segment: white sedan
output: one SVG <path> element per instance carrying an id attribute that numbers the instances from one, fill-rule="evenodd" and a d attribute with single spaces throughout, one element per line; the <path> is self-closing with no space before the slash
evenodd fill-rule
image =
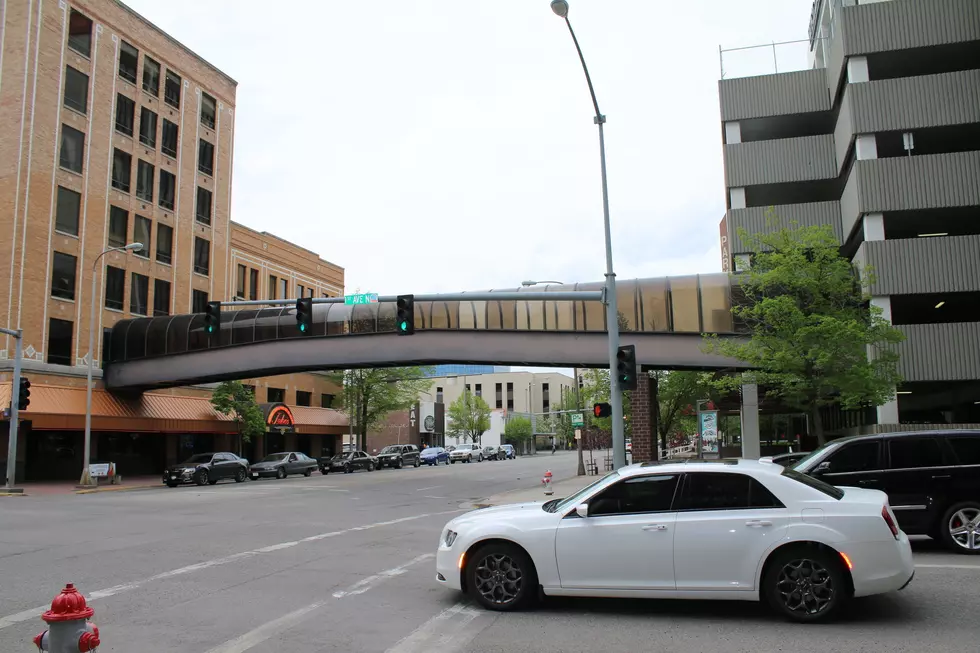
<path id="1" fill-rule="evenodd" d="M 789 619 L 811 622 L 828 616 L 853 598 L 903 589 L 912 579 L 914 568 L 908 537 L 899 529 L 884 492 L 859 488 L 837 488 L 774 463 L 743 460 L 635 464 L 613 472 L 568 498 L 479 509 L 452 519 L 441 532 L 437 554 L 437 581 L 447 587 L 469 593 L 483 608 L 511 611 L 543 595 L 564 596 L 737 600 L 763 600 Z"/>

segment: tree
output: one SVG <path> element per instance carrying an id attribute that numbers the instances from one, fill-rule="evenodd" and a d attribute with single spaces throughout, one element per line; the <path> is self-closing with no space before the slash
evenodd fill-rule
<path id="1" fill-rule="evenodd" d="M 228 381 L 220 384 L 213 392 L 211 399 L 211 403 L 215 410 L 224 415 L 231 415 L 236 423 L 236 428 L 241 438 L 241 443 L 249 443 L 253 437 L 261 435 L 266 432 L 266 424 L 261 410 L 256 403 L 253 392 L 239 381 Z"/>
<path id="2" fill-rule="evenodd" d="M 700 372 L 678 371 L 658 371 L 654 373 L 658 383 L 658 406 L 659 410 L 657 426 L 661 450 L 669 448 L 670 436 L 678 431 L 689 433 L 697 431 L 696 418 L 691 416 L 689 408 L 695 408 L 698 400 L 713 399 L 720 393 L 711 381 L 710 375 Z"/>
<path id="3" fill-rule="evenodd" d="M 504 437 L 510 444 L 519 445 L 522 451 L 526 451 L 526 443 L 532 439 L 533 434 L 531 420 L 525 417 L 512 417 L 506 420 L 504 431 Z"/>
<path id="4" fill-rule="evenodd" d="M 352 431 L 357 437 L 357 449 L 365 449 L 368 431 L 382 424 L 389 413 L 407 408 L 417 401 L 420 394 L 429 388 L 431 382 L 425 375 L 427 368 L 407 367 L 405 368 L 387 368 L 346 370 L 334 376 L 334 380 L 342 385 L 342 391 L 337 401 L 351 421 Z"/>
<path id="5" fill-rule="evenodd" d="M 820 407 L 836 404 L 847 410 L 880 405 L 890 400 L 901 378 L 897 370 L 898 356 L 894 346 L 903 340 L 903 334 L 883 318 L 881 309 L 868 303 L 865 291 L 874 278 L 869 267 L 856 269 L 840 254 L 837 239 L 829 226 L 793 227 L 755 235 L 739 230 L 739 235 L 751 251 L 756 252 L 748 271 L 738 275 L 739 288 L 746 298 L 732 309 L 735 319 L 745 325 L 750 336 L 743 342 L 706 335 L 706 349 L 750 364 L 753 370 L 747 373 L 747 382 L 757 383 L 766 394 L 810 415 L 812 431 L 820 445 L 825 442 Z M 718 382 L 720 389 L 735 390 L 745 381 L 736 377 L 725 377 Z"/>
<path id="6" fill-rule="evenodd" d="M 447 433 L 466 443 L 467 438 L 474 443 L 478 443 L 484 432 L 490 429 L 490 416 L 491 410 L 486 401 L 466 390 L 449 406 L 447 418 Z"/>

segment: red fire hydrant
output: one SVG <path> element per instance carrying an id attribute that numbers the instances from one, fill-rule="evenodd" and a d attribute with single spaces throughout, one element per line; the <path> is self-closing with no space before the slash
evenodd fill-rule
<path id="1" fill-rule="evenodd" d="M 51 609 L 43 613 L 41 617 L 48 625 L 49 629 L 37 635 L 33 640 L 39 651 L 45 651 L 51 653 L 85 653 L 96 650 L 100 644 L 99 631 L 96 625 L 87 620 L 94 615 L 94 609 L 87 606 L 85 598 L 70 582 L 52 602 Z"/>
<path id="2" fill-rule="evenodd" d="M 542 483 L 544 484 L 545 491 L 545 495 L 553 495 L 552 480 L 552 472 L 549 470 L 547 470 L 544 475 L 542 479 Z"/>

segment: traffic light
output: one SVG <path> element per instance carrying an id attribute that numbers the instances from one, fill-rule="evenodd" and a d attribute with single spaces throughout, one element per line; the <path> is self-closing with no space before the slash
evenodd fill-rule
<path id="1" fill-rule="evenodd" d="M 415 333 L 414 322 L 414 295 L 399 295 L 396 299 L 396 327 L 398 335 L 411 335 Z"/>
<path id="2" fill-rule="evenodd" d="M 295 314 L 297 326 L 301 334 L 308 335 L 312 330 L 313 308 L 312 297 L 302 297 L 296 300 Z"/>
<path id="3" fill-rule="evenodd" d="M 22 376 L 20 379 L 18 399 L 18 410 L 22 411 L 27 409 L 30 403 L 30 390 L 31 384 L 28 378 Z"/>
<path id="4" fill-rule="evenodd" d="M 602 418 L 611 416 L 612 412 L 611 405 L 608 403 L 595 403 L 593 408 L 594 412 L 594 416 L 597 418 Z"/>
<path id="5" fill-rule="evenodd" d="M 621 390 L 635 390 L 637 387 L 635 345 L 620 346 L 617 353 L 617 368 L 619 385 Z"/>
<path id="6" fill-rule="evenodd" d="M 207 334 L 211 336 L 216 335 L 220 331 L 221 317 L 221 303 L 216 301 L 214 302 L 208 302 L 205 315 L 205 330 Z"/>

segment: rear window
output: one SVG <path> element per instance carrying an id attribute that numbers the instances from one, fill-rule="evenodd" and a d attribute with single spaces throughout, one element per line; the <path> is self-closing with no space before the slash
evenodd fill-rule
<path id="1" fill-rule="evenodd" d="M 952 436 L 948 440 L 957 457 L 959 464 L 964 465 L 976 465 L 980 464 L 980 437 L 970 436 Z"/>
<path id="2" fill-rule="evenodd" d="M 821 492 L 839 501 L 843 498 L 844 493 L 841 489 L 790 468 L 784 468 L 781 473 L 784 476 L 808 486 Z"/>

